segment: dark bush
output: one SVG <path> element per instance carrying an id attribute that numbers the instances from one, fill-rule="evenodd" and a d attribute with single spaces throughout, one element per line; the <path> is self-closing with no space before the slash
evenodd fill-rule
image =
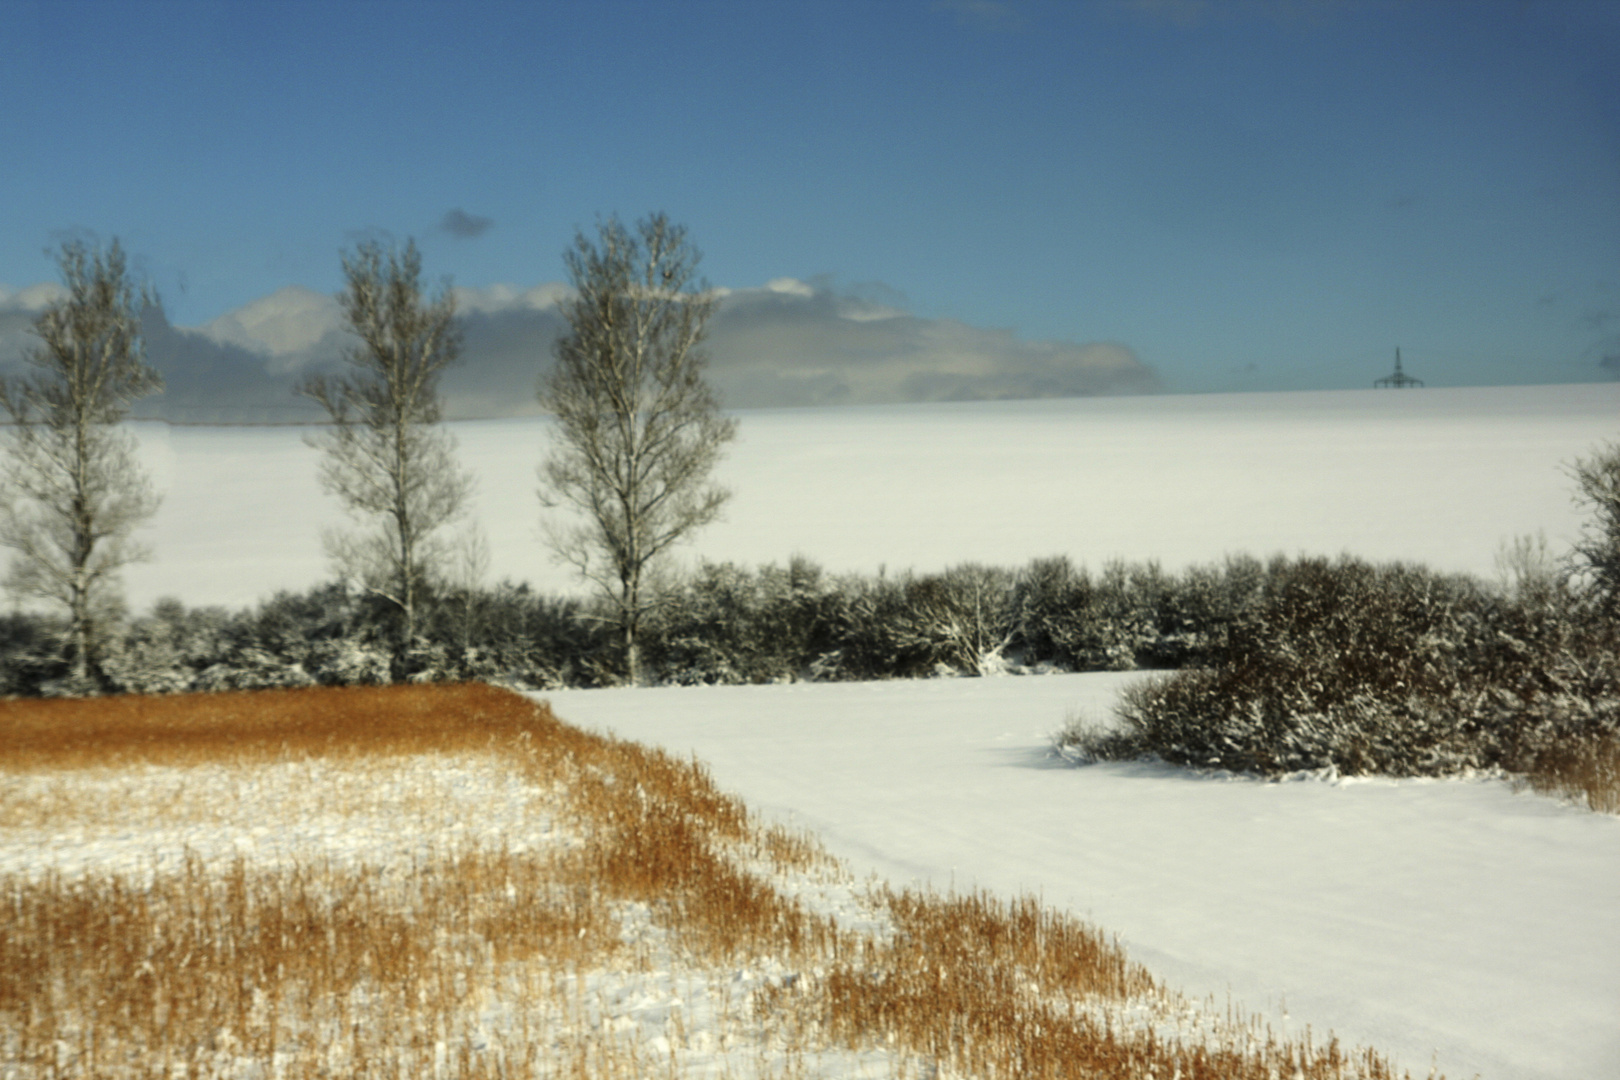
<path id="1" fill-rule="evenodd" d="M 66 621 L 23 613 L 0 614 L 0 695 L 40 696 L 47 685 L 67 676 L 68 664 L 63 648 L 67 627 Z"/>
<path id="2" fill-rule="evenodd" d="M 1013 642 L 1015 627 L 1014 576 L 1003 570 L 970 563 L 953 567 L 940 574 L 905 579 L 901 591 L 902 604 L 889 631 L 896 654 L 908 658 L 907 665 L 917 674 L 949 673 L 988 674 L 1005 668 L 1005 652 Z"/>
<path id="3" fill-rule="evenodd" d="M 769 564 L 756 572 L 731 564 L 701 563 L 698 569 L 666 590 L 663 600 L 646 627 L 644 651 L 650 668 L 665 682 L 680 684 L 781 682 L 815 676 L 816 662 L 832 649 L 832 588 L 818 565 L 802 557 L 794 557 L 785 568 Z"/>
<path id="4" fill-rule="evenodd" d="M 1046 663 L 1073 670 L 1129 670 L 1137 667 L 1137 647 L 1149 633 L 1149 623 L 1137 618 L 1129 593 L 1127 571 L 1116 563 L 1104 571 L 1104 582 L 1095 582 L 1085 568 L 1076 568 L 1067 557 L 1033 560 L 1017 580 L 1013 596 L 1015 625 L 1014 646 L 1026 664 Z"/>
<path id="5" fill-rule="evenodd" d="M 407 657 L 409 667 L 401 677 L 421 681 L 489 680 L 532 689 L 606 685 L 616 680 L 608 651 L 608 618 L 580 600 L 533 593 L 528 585 L 505 581 L 490 590 L 462 590 L 434 596 L 419 642 Z"/>
<path id="6" fill-rule="evenodd" d="M 647 670 L 670 683 L 753 683 L 806 679 L 864 679 L 1039 670 L 1197 668 L 1134 693 L 1122 706 L 1128 726 L 1109 740 L 1107 753 L 1153 752 L 1172 760 L 1273 772 L 1331 764 L 1347 771 L 1426 771 L 1520 760 L 1540 752 L 1555 729 L 1608 730 L 1615 692 L 1614 644 L 1593 628 L 1609 626 L 1599 604 L 1544 573 L 1527 574 L 1509 595 L 1414 567 L 1373 567 L 1355 560 L 1236 558 L 1172 575 L 1155 565 L 1111 563 L 1095 575 L 1063 558 L 1036 560 L 1019 572 L 969 563 L 938 573 L 831 577 L 807 559 L 756 569 L 709 563 L 669 583 L 643 637 Z M 9 694 L 148 693 L 299 685 L 484 680 L 531 688 L 608 685 L 617 681 L 610 613 L 584 600 L 538 595 L 524 585 L 504 582 L 490 589 L 447 589 L 425 602 L 418 640 L 401 652 L 390 635 L 391 612 L 383 602 L 337 583 L 273 596 L 249 612 L 189 608 L 168 599 L 126 624 L 105 650 L 99 686 L 66 683 L 57 623 L 29 613 L 0 618 L 0 690 Z"/>
<path id="7" fill-rule="evenodd" d="M 934 658 L 901 628 L 908 615 L 909 576 L 893 577 L 881 572 L 874 578 L 846 575 L 831 582 L 821 604 L 824 649 L 811 658 L 805 672 L 814 679 L 849 680 L 923 676 L 934 674 Z"/>
<path id="8" fill-rule="evenodd" d="M 1206 666 L 1140 684 L 1123 695 L 1117 711 L 1123 726 L 1108 732 L 1075 732 L 1070 741 L 1083 753 L 1107 759 L 1152 754 L 1172 763 L 1275 774 L 1330 766 L 1345 774 L 1438 775 L 1473 768 L 1523 769 L 1536 755 L 1571 733 L 1613 731 L 1619 698 L 1615 652 L 1567 602 L 1540 602 L 1488 590 L 1472 579 L 1405 565 L 1376 566 L 1345 558 L 1274 560 L 1259 592 L 1221 632 Z"/>
<path id="9" fill-rule="evenodd" d="M 1229 558 L 1224 566 L 1191 568 L 1179 577 L 1167 574 L 1154 562 L 1130 565 L 1111 561 L 1096 578 L 1064 557 L 1034 560 L 1017 578 L 1012 597 L 1015 628 L 1010 650 L 1027 665 L 1049 664 L 1073 670 L 1131 670 L 1139 667 L 1174 668 L 1204 661 L 1237 613 L 1248 604 L 1259 587 L 1260 563 L 1250 558 Z"/>
<path id="10" fill-rule="evenodd" d="M 666 583 L 657 608 L 642 629 L 645 666 L 662 683 L 755 683 L 804 679 L 864 679 L 1037 670 L 1087 670 L 1182 665 L 1202 660 L 1252 592 L 1253 559 L 1169 576 L 1154 564 L 1109 564 L 1096 576 L 1062 558 L 1037 560 L 1020 572 L 967 563 L 939 573 L 831 577 L 810 560 L 797 556 L 785 566 L 744 567 L 708 563 Z M 401 650 L 394 639 L 395 612 L 385 601 L 337 582 L 274 595 L 249 612 L 189 608 L 167 599 L 125 625 L 108 646 L 98 686 L 66 685 L 49 619 L 17 615 L 0 644 L 0 676 L 8 693 L 176 692 L 201 689 L 482 679 L 535 688 L 605 685 L 618 681 L 606 628 L 613 620 L 592 601 L 536 595 L 525 585 L 504 582 L 493 588 L 448 588 L 424 598 L 417 641 Z"/>

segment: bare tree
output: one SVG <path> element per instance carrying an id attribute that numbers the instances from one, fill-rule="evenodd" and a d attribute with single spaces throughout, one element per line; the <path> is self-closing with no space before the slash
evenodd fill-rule
<path id="1" fill-rule="evenodd" d="M 700 256 L 682 228 L 657 213 L 637 223 L 633 233 L 615 217 L 601 224 L 594 242 L 580 232 L 563 258 L 575 295 L 562 309 L 570 329 L 555 345 L 556 368 L 542 382 L 538 399 L 557 418 L 554 446 L 540 470 L 540 498 L 545 507 L 569 506 L 580 513 L 584 523 L 570 526 L 548 522 L 545 535 L 555 552 L 601 590 L 617 623 L 628 679 L 640 682 L 639 626 L 655 598 L 648 584 L 649 566 L 667 549 L 717 517 L 730 492 L 708 481 L 725 443 L 735 436 L 736 422 L 722 414 L 716 394 L 703 377 L 707 359 L 700 346 L 719 298 L 694 276 Z"/>
<path id="2" fill-rule="evenodd" d="M 12 596 L 55 603 L 67 608 L 73 679 L 83 685 L 96 674 L 96 655 L 102 632 L 122 611 L 117 570 L 148 555 L 145 549 L 131 540 L 132 531 L 154 513 L 160 501 L 136 459 L 133 435 L 118 426 L 133 401 L 164 388 L 160 375 L 146 363 L 140 323 L 141 307 L 156 303 L 155 295 L 131 281 L 123 250 L 115 239 L 105 251 L 78 241 L 63 243 L 58 259 L 68 296 L 49 305 L 34 321 L 33 331 L 44 343 L 24 355 L 36 372 L 29 377 L 0 381 L 0 404 L 12 418 L 0 506 L 0 543 L 15 550 L 4 585 Z"/>
<path id="3" fill-rule="evenodd" d="M 1570 575 L 1610 616 L 1620 616 L 1620 443 L 1603 445 L 1589 456 L 1575 461 L 1568 471 L 1578 487 L 1573 501 L 1590 514 L 1571 553 Z"/>
<path id="4" fill-rule="evenodd" d="M 487 536 L 479 525 L 475 522 L 457 537 L 453 545 L 447 582 L 453 600 L 461 647 L 464 653 L 472 647 L 472 641 L 486 620 L 488 604 L 484 583 L 491 565 L 491 554 Z"/>
<path id="5" fill-rule="evenodd" d="M 361 341 L 344 356 L 353 373 L 345 377 L 307 379 L 298 390 L 324 406 L 332 425 L 308 441 L 326 452 L 320 474 L 323 487 L 340 498 L 351 516 L 371 527 L 349 532 L 331 531 L 323 539 L 339 572 L 398 607 L 403 624 L 402 651 L 414 641 L 420 608 L 447 555 L 447 547 L 434 533 L 461 515 L 473 484 L 454 459 L 454 439 L 440 427 L 439 375 L 459 355 L 454 299 L 447 286 L 429 300 L 422 295 L 420 254 L 412 240 L 401 254 L 369 241 L 342 257 L 347 286 L 340 299 L 349 328 Z"/>

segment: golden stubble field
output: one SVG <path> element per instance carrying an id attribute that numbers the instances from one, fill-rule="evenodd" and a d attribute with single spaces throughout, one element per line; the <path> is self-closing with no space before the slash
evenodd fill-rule
<path id="1" fill-rule="evenodd" d="M 1305 1079 L 1394 1076 L 1382 1056 L 1324 1039 L 1286 1042 L 1236 1006 L 1187 1001 L 1132 962 L 1105 933 L 1027 898 L 929 894 L 855 881 L 809 837 L 764 824 L 714 786 L 701 763 L 573 728 L 522 696 L 483 685 L 308 690 L 0 703 L 0 1077 L 388 1077 L 931 1076 Z"/>

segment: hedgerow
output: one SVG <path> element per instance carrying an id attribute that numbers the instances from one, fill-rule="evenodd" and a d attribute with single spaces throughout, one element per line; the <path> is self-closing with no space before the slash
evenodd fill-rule
<path id="1" fill-rule="evenodd" d="M 1117 705 L 1118 723 L 1102 729 L 1074 727 L 1059 738 L 1065 752 L 1083 759 L 1158 758 L 1181 765 L 1275 774 L 1330 768 L 1346 774 L 1436 775 L 1483 769 L 1578 777 L 1608 775 L 1620 733 L 1620 641 L 1610 587 L 1586 587 L 1576 575 L 1536 571 L 1507 588 L 1406 564 L 1374 565 L 1361 559 L 1237 557 L 1173 574 L 1152 563 L 1110 563 L 1095 573 L 1064 558 L 1037 559 L 1018 571 L 967 563 L 933 574 L 831 575 L 806 558 L 758 568 L 711 562 L 666 580 L 643 637 L 645 669 L 661 684 L 722 684 L 1149 668 L 1164 673 L 1130 686 Z M 401 643 L 391 606 L 336 582 L 272 597 L 252 609 L 192 608 L 168 599 L 119 627 L 102 627 L 101 665 L 89 682 L 71 677 L 62 622 L 18 611 L 0 618 L 0 694 L 31 696 L 185 692 L 297 686 L 482 681 L 536 689 L 612 685 L 621 671 L 610 613 L 587 600 L 543 595 L 509 582 L 491 588 L 443 590 L 429 599 L 415 639 Z"/>
<path id="2" fill-rule="evenodd" d="M 1261 564 L 1246 558 L 1172 575 L 1153 564 L 1111 563 L 1095 574 L 1062 558 L 1036 560 L 1019 571 L 970 563 L 929 574 L 832 575 L 802 556 L 781 567 L 707 563 L 666 580 L 643 632 L 644 664 L 654 682 L 677 684 L 867 679 L 1004 672 L 1113 670 L 1177 666 L 1201 660 L 1255 592 Z M 69 680 L 61 622 L 21 612 L 0 621 L 0 693 L 69 697 L 98 692 L 158 693 L 247 688 L 483 680 L 536 688 L 607 685 L 619 679 L 611 613 L 586 599 L 542 595 L 509 581 L 491 588 L 441 590 L 427 599 L 413 640 L 400 641 L 397 612 L 387 603 L 336 582 L 273 596 L 249 611 L 190 607 L 168 598 L 120 626 L 102 628 L 99 670 L 84 684 Z"/>
<path id="3" fill-rule="evenodd" d="M 1488 588 L 1474 579 L 1401 564 L 1376 566 L 1358 558 L 1273 560 L 1251 602 L 1227 625 L 1202 665 L 1132 686 L 1121 696 L 1114 728 L 1070 730 L 1061 741 L 1074 753 L 1099 760 L 1153 755 L 1174 764 L 1275 774 L 1329 768 L 1344 774 L 1435 775 L 1482 769 L 1525 771 L 1567 741 L 1620 733 L 1620 671 L 1611 624 L 1592 615 L 1574 591 L 1532 595 Z"/>

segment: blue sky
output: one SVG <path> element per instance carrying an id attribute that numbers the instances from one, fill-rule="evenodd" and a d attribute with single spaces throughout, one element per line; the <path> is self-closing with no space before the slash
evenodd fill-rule
<path id="1" fill-rule="evenodd" d="M 1122 345 L 1174 392 L 1360 387 L 1387 371 L 1398 344 L 1410 371 L 1436 385 L 1593 381 L 1620 375 L 1620 3 L 1573 0 L 1233 0 L 675 3 L 113 3 L 0 1 L 0 147 L 0 282 L 14 291 L 56 277 L 50 250 L 65 235 L 118 236 L 158 288 L 172 324 L 200 327 L 291 285 L 331 294 L 341 286 L 338 251 L 364 237 L 417 238 L 429 273 L 475 290 L 506 283 L 522 290 L 562 278 L 560 254 L 576 228 L 659 209 L 689 226 L 713 284 L 744 291 L 790 277 L 841 300 L 1036 343 Z"/>

